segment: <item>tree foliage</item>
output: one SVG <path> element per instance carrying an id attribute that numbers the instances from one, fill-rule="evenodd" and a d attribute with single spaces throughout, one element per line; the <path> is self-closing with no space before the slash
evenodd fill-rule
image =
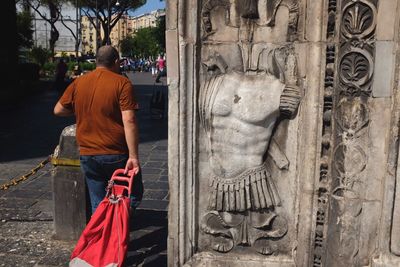
<path id="1" fill-rule="evenodd" d="M 151 56 L 154 57 L 158 55 L 159 53 L 163 51 L 161 46 L 157 38 L 157 28 L 147 27 L 149 28 L 144 28 L 140 29 L 136 32 L 134 36 L 128 37 L 121 41 L 121 50 L 123 55 L 126 55 L 138 57 L 142 57 L 146 58 Z"/>
<path id="2" fill-rule="evenodd" d="M 122 54 L 122 55 L 127 56 L 133 56 L 134 46 L 134 40 L 133 36 L 129 36 L 120 41 L 120 46 Z"/>
<path id="3" fill-rule="evenodd" d="M 33 47 L 31 50 L 29 55 L 31 60 L 36 63 L 43 67 L 44 65 L 49 59 L 52 56 L 50 51 L 44 48 L 40 47 Z"/>
<path id="4" fill-rule="evenodd" d="M 79 0 L 78 4 L 82 9 L 82 10 L 96 30 L 99 37 L 100 35 L 100 26 L 98 29 L 96 26 L 96 16 L 100 25 L 103 30 L 104 34 L 101 44 L 105 45 L 109 39 L 109 35 L 113 28 L 118 22 L 122 15 L 127 14 L 128 11 L 132 11 L 138 8 L 146 3 L 146 0 Z"/>
<path id="5" fill-rule="evenodd" d="M 27 48 L 31 48 L 33 44 L 33 31 L 34 33 L 32 22 L 33 18 L 29 11 L 24 10 L 21 12 L 17 12 L 17 37 L 16 35 L 17 44 L 18 48 L 24 47 Z"/>
<path id="6" fill-rule="evenodd" d="M 140 57 L 156 57 L 161 53 L 165 53 L 165 16 L 162 16 L 157 19 L 157 26 L 155 27 L 142 28 L 136 31 L 133 36 L 129 36 L 121 41 L 121 51 L 123 55 L 126 55 Z"/>
<path id="7" fill-rule="evenodd" d="M 166 26 L 166 16 L 161 16 L 157 18 L 157 26 L 155 29 L 155 37 L 159 45 L 161 50 L 164 51 L 166 50 L 165 42 L 166 38 L 165 36 Z"/>

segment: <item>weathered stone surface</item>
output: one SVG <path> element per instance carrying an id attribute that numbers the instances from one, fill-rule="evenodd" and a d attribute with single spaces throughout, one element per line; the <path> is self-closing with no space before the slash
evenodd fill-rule
<path id="1" fill-rule="evenodd" d="M 54 171 L 53 193 L 54 195 L 54 215 L 55 237 L 56 238 L 64 240 L 77 240 L 79 237 L 87 222 L 87 214 L 86 207 L 87 203 L 85 182 L 81 171 L 79 167 L 58 166 Z"/>
<path id="2" fill-rule="evenodd" d="M 394 0 L 385 0 L 379 1 L 378 18 L 379 24 L 378 22 L 377 27 L 376 39 L 380 41 L 391 41 L 395 39 L 396 31 L 396 21 L 398 14 L 398 1 Z"/>
<path id="3" fill-rule="evenodd" d="M 56 149 L 54 156 L 58 158 L 75 159 L 79 159 L 79 151 L 77 148 L 76 137 L 75 139 L 76 131 L 76 126 L 75 124 L 64 128 L 60 136 L 60 140 L 59 145 Z"/>
<path id="4" fill-rule="evenodd" d="M 301 0 L 201 1 L 187 0 L 173 3 L 178 9 L 168 14 L 178 27 L 169 26 L 178 36 L 177 64 L 170 65 L 174 74 L 170 88 L 169 172 L 170 188 L 169 266 L 386 266 L 400 266 L 400 201 L 398 172 L 400 104 L 399 84 L 399 3 L 394 0 Z"/>
<path id="5" fill-rule="evenodd" d="M 86 188 L 84 177 L 80 168 L 70 162 L 79 160 L 79 152 L 75 137 L 76 125 L 72 125 L 65 128 L 62 132 L 60 138 L 60 142 L 53 156 L 57 159 L 68 161 L 56 166 L 52 172 L 53 182 L 52 180 L 54 207 L 54 216 L 55 238 L 63 240 L 77 240 L 85 226 L 88 220 L 88 216 L 87 208 L 89 201 L 87 197 Z"/>
<path id="6" fill-rule="evenodd" d="M 195 255 L 189 262 L 184 265 L 186 267 L 218 266 L 222 266 L 237 267 L 241 266 L 246 267 L 258 266 L 273 267 L 292 267 L 296 266 L 294 262 L 289 258 L 281 257 L 272 257 L 266 262 L 262 259 L 255 255 L 248 255 L 238 254 L 233 256 L 227 255 L 218 255 L 214 253 L 207 252 L 203 252 Z"/>
<path id="7" fill-rule="evenodd" d="M 373 89 L 372 91 L 373 97 L 390 97 L 392 94 L 392 88 L 395 63 L 395 51 L 394 47 L 395 43 L 394 42 L 380 41 L 376 41 L 376 49 L 375 72 L 380 74 L 379 75 L 375 75 L 373 83 Z"/>
<path id="8" fill-rule="evenodd" d="M 176 214 L 176 204 L 182 208 L 177 216 L 171 215 L 171 234 L 180 233 L 179 241 L 171 245 L 178 254 L 172 254 L 169 262 L 171 266 L 181 265 L 190 258 L 192 249 L 187 241 L 198 236 L 198 251 L 214 250 L 234 256 L 240 251 L 264 255 L 257 260 L 271 262 L 275 261 L 267 255 L 276 254 L 290 255 L 295 241 L 295 195 L 288 193 L 296 191 L 297 142 L 299 127 L 297 115 L 298 105 L 306 87 L 303 79 L 308 70 L 298 70 L 298 66 L 305 66 L 304 59 L 299 65 L 297 51 L 312 51 L 306 45 L 296 48 L 286 42 L 297 40 L 300 34 L 298 22 L 302 20 L 298 1 L 248 1 L 249 6 L 240 6 L 240 1 L 208 1 L 199 7 L 200 17 L 181 18 L 181 28 L 196 23 L 201 25 L 200 32 L 182 32 L 181 47 L 185 47 L 180 58 L 182 70 L 185 76 L 180 78 L 180 84 L 186 85 L 180 93 L 180 99 L 170 98 L 171 102 L 183 103 L 184 113 L 170 114 L 170 118 L 178 116 L 180 129 L 171 128 L 170 137 L 184 136 L 184 138 L 170 140 L 170 177 L 178 174 L 177 183 L 171 183 L 171 201 L 170 212 Z M 193 54 L 192 43 L 199 39 L 200 53 Z M 174 158 L 185 159 L 176 165 L 171 165 Z M 187 0 L 187 5 L 181 5 L 182 10 L 193 5 Z M 199 106 L 199 118 L 192 106 Z M 188 38 L 199 34 L 202 39 Z M 198 98 L 190 97 L 199 90 Z M 284 120 L 288 118 L 297 118 L 290 122 Z M 175 224 L 175 218 L 182 223 Z M 175 195 L 180 195 L 176 203 Z M 197 124 L 202 127 L 196 131 Z"/>
<path id="9" fill-rule="evenodd" d="M 176 28 L 176 23 L 175 25 L 172 21 L 171 23 L 170 30 L 166 30 L 166 40 L 168 40 L 166 44 L 168 51 L 168 59 L 167 63 L 168 73 L 168 84 L 172 83 L 171 82 L 171 79 L 176 79 L 179 75 L 178 69 L 176 67 L 179 63 L 179 55 L 178 34 Z M 167 17 L 169 21 L 176 19 L 175 20 L 175 24 L 177 19 L 175 16 L 175 18 L 171 16 L 172 17 Z M 171 10 L 171 12 L 176 12 L 178 11 L 175 8 L 174 11 Z"/>

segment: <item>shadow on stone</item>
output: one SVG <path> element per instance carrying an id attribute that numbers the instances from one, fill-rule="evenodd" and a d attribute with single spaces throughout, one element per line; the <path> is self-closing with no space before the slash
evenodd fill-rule
<path id="1" fill-rule="evenodd" d="M 149 267 L 160 267 L 167 266 L 167 255 L 166 257 L 168 229 L 167 211 L 139 210 L 132 218 L 130 226 L 131 232 L 131 239 L 128 248 L 128 253 L 126 262 L 126 266 L 137 266 L 137 265 Z"/>

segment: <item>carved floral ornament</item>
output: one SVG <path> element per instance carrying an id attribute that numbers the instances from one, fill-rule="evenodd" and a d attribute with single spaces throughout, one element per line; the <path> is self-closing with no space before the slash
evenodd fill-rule
<path id="1" fill-rule="evenodd" d="M 367 157 L 361 146 L 357 145 L 350 144 L 344 143 L 340 143 L 336 148 L 334 153 L 335 157 L 335 163 L 334 161 L 335 168 L 343 179 L 344 180 L 340 182 L 347 188 L 352 188 L 355 176 L 360 173 L 365 169 L 367 162 Z"/>
<path id="2" fill-rule="evenodd" d="M 204 232 L 215 236 L 211 244 L 212 248 L 216 251 L 223 252 L 228 252 L 232 250 L 235 245 L 250 246 L 259 253 L 265 255 L 269 255 L 275 252 L 276 249 L 271 241 L 283 237 L 287 232 L 287 220 L 273 212 L 268 212 L 254 213 L 250 212 L 246 213 L 234 213 L 210 211 L 203 217 L 202 228 Z"/>
<path id="3" fill-rule="evenodd" d="M 341 9 L 342 16 L 340 29 L 341 41 L 339 49 L 338 72 L 339 82 L 337 88 L 338 99 L 334 108 L 334 116 L 336 124 L 336 143 L 333 153 L 332 165 L 334 170 L 331 184 L 336 186 L 331 192 L 331 206 L 333 210 L 333 218 L 338 224 L 328 226 L 334 229 L 335 236 L 330 238 L 329 242 L 331 247 L 337 250 L 333 256 L 327 256 L 329 261 L 333 259 L 341 266 L 358 266 L 360 245 L 359 239 L 355 238 L 361 231 L 361 219 L 365 182 L 365 175 L 363 175 L 369 159 L 364 147 L 368 142 L 368 129 L 370 118 L 370 113 L 368 107 L 368 99 L 371 95 L 371 84 L 374 73 L 375 34 L 377 14 L 376 1 L 370 0 L 344 0 Z"/>
<path id="4" fill-rule="evenodd" d="M 365 104 L 358 98 L 352 99 L 344 98 L 338 103 L 335 115 L 336 121 L 341 131 L 340 135 L 342 139 L 342 142 L 336 146 L 334 153 L 334 164 L 335 168 L 338 173 L 340 181 L 340 184 L 351 189 L 357 177 L 365 168 L 367 163 L 367 156 L 360 144 L 358 139 L 365 135 L 364 129 L 367 129 L 369 122 L 369 111 L 367 105 Z"/>
<path id="5" fill-rule="evenodd" d="M 343 10 L 342 27 L 342 34 L 346 37 L 350 39 L 362 39 L 367 37 L 374 32 L 376 25 L 376 20 L 377 10 L 375 6 L 371 2 L 364 0 L 353 0 L 344 6 Z"/>
<path id="6" fill-rule="evenodd" d="M 337 106 L 335 116 L 336 121 L 340 128 L 343 133 L 346 133 L 346 136 L 342 136 L 346 139 L 350 139 L 359 136 L 362 129 L 363 129 L 368 125 L 369 121 L 369 111 L 366 105 L 360 101 L 354 100 L 350 100 L 344 97 Z"/>
<path id="7" fill-rule="evenodd" d="M 351 46 L 350 46 L 340 59 L 339 64 L 339 77 L 345 88 L 342 88 L 346 95 L 359 95 L 361 94 L 370 95 L 370 85 L 373 75 L 373 59 L 371 55 L 367 50 Z"/>

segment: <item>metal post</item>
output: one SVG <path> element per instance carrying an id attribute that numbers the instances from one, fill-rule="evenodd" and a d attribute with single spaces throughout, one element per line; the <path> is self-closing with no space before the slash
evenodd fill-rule
<path id="1" fill-rule="evenodd" d="M 78 0 L 76 0 L 76 37 L 75 52 L 76 60 L 78 60 L 79 46 L 79 32 L 78 17 L 79 17 L 78 10 Z"/>
<path id="2" fill-rule="evenodd" d="M 110 0 L 107 1 L 108 5 L 108 12 L 107 27 L 108 36 L 107 37 L 107 44 L 109 45 L 111 44 L 110 35 L 110 23 L 111 17 L 110 4 Z"/>
<path id="3" fill-rule="evenodd" d="M 47 27 L 47 22 L 44 22 L 45 28 L 46 43 L 46 49 L 48 49 L 48 42 Z"/>
<path id="4" fill-rule="evenodd" d="M 99 47 L 100 30 L 99 27 L 98 12 L 99 12 L 98 7 L 98 1 L 96 0 L 96 54 L 97 56 L 97 51 Z"/>
<path id="5" fill-rule="evenodd" d="M 36 25 L 37 22 L 36 13 L 34 19 L 35 34 L 35 47 L 37 47 L 37 23 Z"/>
<path id="6" fill-rule="evenodd" d="M 81 47 L 81 55 L 83 54 L 83 50 L 82 37 L 82 10 L 83 9 L 79 8 L 79 44 Z M 79 50 L 79 47 L 78 48 Z"/>

